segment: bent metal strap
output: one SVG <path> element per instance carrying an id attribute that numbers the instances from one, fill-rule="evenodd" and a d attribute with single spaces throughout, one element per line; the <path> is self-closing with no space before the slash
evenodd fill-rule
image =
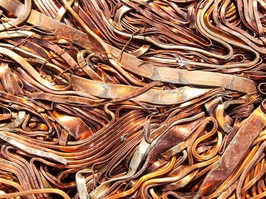
<path id="1" fill-rule="evenodd" d="M 257 92 L 256 87 L 253 81 L 245 78 L 232 75 L 225 75 L 217 73 L 208 72 L 200 71 L 188 71 L 180 69 L 176 69 L 165 67 L 157 67 L 150 63 L 146 63 L 142 61 L 136 57 L 127 53 L 123 53 L 121 58 L 119 62 L 121 65 L 121 67 L 135 74 L 143 76 L 150 79 L 159 81 L 166 82 L 183 85 L 200 85 L 214 87 L 222 87 L 228 89 L 245 93 L 252 93 Z M 97 43 L 94 38 L 70 27 L 63 24 L 40 13 L 34 10 L 33 10 L 28 20 L 28 22 L 36 26 L 41 26 L 45 28 L 49 28 L 53 27 L 54 34 L 64 38 L 68 39 L 77 44 L 90 49 L 94 49 L 97 51 L 101 48 L 96 46 Z M 2 0 L 1 5 L 6 9 L 16 14 L 16 10 L 13 9 L 16 7 L 23 7 L 23 5 L 18 1 L 12 6 L 3 0 Z M 121 55 L 121 50 L 114 47 L 106 44 L 113 58 L 116 59 Z M 208 81 L 204 80 L 208 79 Z"/>
<path id="2" fill-rule="evenodd" d="M 266 194 L 265 188 L 266 154 L 266 118 L 265 114 L 266 50 L 266 5 L 264 0 L 205 0 L 201 1 L 187 0 L 14 0 L 0 0 L 0 198 L 85 198 L 95 199 L 104 198 L 154 198 L 158 199 L 183 198 L 237 198 L 264 198 Z"/>
<path id="3" fill-rule="evenodd" d="M 230 143 L 227 147 L 220 159 L 217 161 L 211 171 L 209 172 L 201 186 L 199 197 L 207 197 L 223 183 L 241 162 L 254 140 L 258 137 L 260 132 L 265 128 L 266 124 L 266 115 L 265 108 L 266 102 L 265 99 L 261 106 L 256 109 L 247 119 L 243 121 L 243 123 Z"/>

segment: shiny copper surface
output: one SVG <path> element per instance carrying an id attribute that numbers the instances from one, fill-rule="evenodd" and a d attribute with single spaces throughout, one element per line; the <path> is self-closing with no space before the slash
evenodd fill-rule
<path id="1" fill-rule="evenodd" d="M 39 198 L 108 199 L 126 198 L 157 199 L 195 199 L 199 198 L 242 199 L 248 198 L 257 199 L 266 197 L 266 183 L 265 179 L 266 165 L 265 152 L 266 142 L 266 3 L 262 0 L 50 0 L 0 0 L 0 192 L 0 198 L 24 198 L 35 199 Z"/>

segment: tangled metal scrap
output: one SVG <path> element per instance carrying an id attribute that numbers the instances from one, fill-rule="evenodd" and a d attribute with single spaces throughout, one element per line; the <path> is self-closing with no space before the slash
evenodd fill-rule
<path id="1" fill-rule="evenodd" d="M 263 0 L 52 0 L 0 0 L 1 13 L 0 36 L 0 148 L 0 198 L 72 198 L 91 199 L 104 198 L 108 199 L 125 198 L 232 198 L 248 198 L 257 199 L 266 197 L 266 159 L 265 155 L 266 143 L 266 53 L 266 4 Z"/>

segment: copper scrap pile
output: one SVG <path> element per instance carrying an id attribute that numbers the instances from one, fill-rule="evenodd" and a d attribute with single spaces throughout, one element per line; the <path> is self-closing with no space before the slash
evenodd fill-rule
<path id="1" fill-rule="evenodd" d="M 264 0 L 53 0 L 0 0 L 0 148 L 0 198 L 48 198 L 99 199 L 136 198 L 155 199 L 226 198 L 237 199 L 248 198 L 257 199 L 266 197 L 266 99 L 266 4 Z"/>

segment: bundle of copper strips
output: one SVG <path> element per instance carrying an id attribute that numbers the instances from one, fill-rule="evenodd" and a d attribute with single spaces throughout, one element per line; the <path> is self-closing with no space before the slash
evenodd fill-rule
<path id="1" fill-rule="evenodd" d="M 45 198 L 84 199 L 116 199 L 121 198 L 140 199 L 170 199 L 225 198 L 236 199 L 248 198 L 257 199 L 266 197 L 266 83 L 266 0 L 46 0 L 0 0 L 0 149 L 0 198 L 29 199 Z"/>

